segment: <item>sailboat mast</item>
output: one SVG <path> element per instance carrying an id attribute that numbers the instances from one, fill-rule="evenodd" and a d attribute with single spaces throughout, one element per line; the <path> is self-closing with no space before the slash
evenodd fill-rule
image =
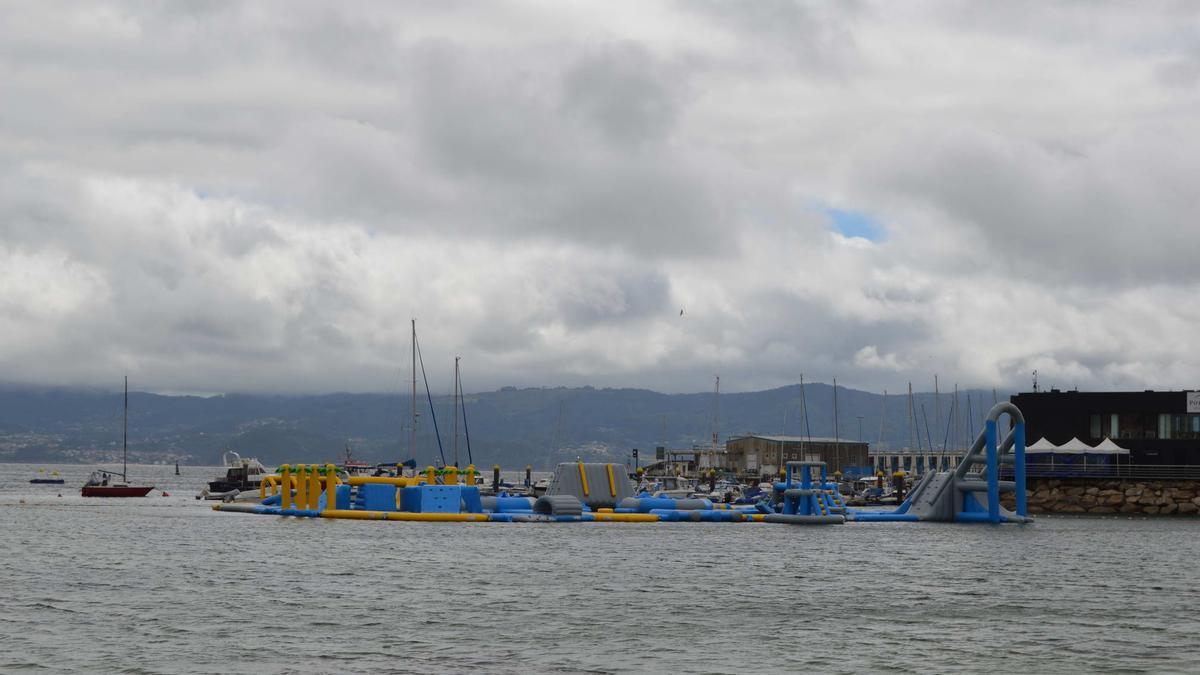
<path id="1" fill-rule="evenodd" d="M 952 415 L 954 434 L 954 439 L 950 449 L 955 452 L 962 442 L 961 421 L 961 415 L 959 409 L 959 395 L 958 384 L 956 381 L 954 389 L 954 400 L 952 404 Z"/>
<path id="2" fill-rule="evenodd" d="M 410 458 L 415 460 L 416 456 L 416 439 L 417 417 L 416 388 L 417 388 L 416 377 L 416 348 L 415 317 L 411 321 L 412 328 L 411 335 L 412 359 L 411 417 L 410 440 Z"/>
<path id="3" fill-rule="evenodd" d="M 459 466 L 458 441 L 458 417 L 459 387 L 459 361 L 460 357 L 456 356 L 455 359 L 454 384 L 454 391 L 453 406 L 454 410 L 453 419 L 454 429 L 452 446 L 453 450 L 454 464 L 456 468 Z"/>
<path id="4" fill-rule="evenodd" d="M 882 447 L 882 442 L 884 430 L 884 425 L 886 406 L 887 390 L 884 388 L 881 400 L 880 427 L 879 434 L 877 443 L 877 447 Z"/>
<path id="5" fill-rule="evenodd" d="M 915 411 L 912 386 L 911 381 L 908 384 L 908 415 L 909 449 L 912 449 L 915 444 L 914 437 Z M 919 432 L 918 430 L 917 438 L 919 438 Z"/>
<path id="6" fill-rule="evenodd" d="M 808 413 L 807 409 L 805 388 L 803 372 L 800 376 L 801 405 L 804 419 L 805 439 L 811 446 L 811 433 Z"/>
<path id="7" fill-rule="evenodd" d="M 935 382 L 935 396 L 934 400 L 935 406 L 935 418 L 937 426 L 941 429 L 941 418 L 940 395 L 938 380 L 938 376 L 935 372 L 934 378 Z M 932 446 L 929 450 L 933 451 Z M 928 431 L 928 423 L 927 425 L 927 433 Z"/>
<path id="8" fill-rule="evenodd" d="M 128 376 L 124 377 L 124 404 L 123 427 L 123 468 L 122 477 L 127 483 L 127 439 L 128 405 Z"/>
<path id="9" fill-rule="evenodd" d="M 835 376 L 833 379 L 833 395 L 834 431 L 835 449 L 834 453 L 836 465 L 835 471 L 840 471 L 841 465 L 841 451 L 838 414 L 837 384 Z"/>
<path id="10" fill-rule="evenodd" d="M 710 467 L 715 465 L 716 454 L 719 435 L 719 375 L 715 376 L 714 399 L 714 408 L 713 428 L 711 446 Z"/>

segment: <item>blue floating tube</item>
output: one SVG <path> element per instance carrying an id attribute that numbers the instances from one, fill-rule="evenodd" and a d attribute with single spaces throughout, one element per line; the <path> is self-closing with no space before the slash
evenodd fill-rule
<path id="1" fill-rule="evenodd" d="M 669 522 L 677 522 L 685 520 L 699 520 L 699 511 L 683 511 L 671 509 L 654 509 L 648 512 L 658 517 L 660 521 Z M 692 518 L 693 513 L 696 517 Z"/>
<path id="2" fill-rule="evenodd" d="M 493 511 L 500 513 L 517 512 L 532 512 L 535 499 L 528 497 L 496 497 Z"/>
<path id="3" fill-rule="evenodd" d="M 847 515 L 847 520 L 859 522 L 919 522 L 920 518 L 914 514 L 901 513 L 897 512 L 863 512 L 851 510 Z"/>
<path id="4" fill-rule="evenodd" d="M 278 509 L 278 515 L 299 517 L 320 518 L 320 511 L 305 509 Z"/>
<path id="5" fill-rule="evenodd" d="M 729 510 L 731 511 L 717 511 L 707 512 L 706 515 L 711 514 L 703 520 L 711 522 L 743 522 L 749 520 L 749 516 L 743 512 Z"/>
<path id="6" fill-rule="evenodd" d="M 739 522 L 747 518 L 744 514 L 720 510 L 691 510 L 669 509 L 653 509 L 648 513 L 659 517 L 660 521 L 669 522 Z"/>
<path id="7" fill-rule="evenodd" d="M 259 504 L 237 503 L 228 503 L 218 505 L 218 510 L 224 512 L 272 515 L 279 515 L 279 507 L 267 506 Z"/>
<path id="8" fill-rule="evenodd" d="M 261 501 L 261 505 L 266 506 L 276 506 L 280 505 L 281 501 L 281 495 L 276 494 L 268 497 Z"/>
<path id="9" fill-rule="evenodd" d="M 677 499 L 662 497 L 637 497 L 624 499 L 616 505 L 621 509 L 632 509 L 639 513 L 649 513 L 656 509 L 665 510 L 713 510 L 713 503 L 707 499 Z"/>

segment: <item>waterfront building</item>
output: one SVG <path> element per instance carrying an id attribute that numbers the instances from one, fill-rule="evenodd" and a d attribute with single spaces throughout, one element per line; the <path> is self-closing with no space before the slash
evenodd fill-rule
<path id="1" fill-rule="evenodd" d="M 868 463 L 869 443 L 832 438 L 748 434 L 730 438 L 726 442 L 726 468 L 739 474 L 777 475 L 784 462 L 796 460 L 826 462 L 829 474 L 839 471 L 846 475 L 864 472 Z"/>
<path id="2" fill-rule="evenodd" d="M 687 449 L 672 449 L 659 446 L 655 448 L 653 458 L 647 457 L 641 467 L 650 475 L 677 475 L 694 476 L 711 468 L 721 469 L 727 466 L 725 445 L 707 446 L 695 445 Z"/>
<path id="3" fill-rule="evenodd" d="M 918 477 L 930 471 L 947 471 L 955 468 L 962 453 L 961 451 L 933 452 L 926 450 L 905 448 L 893 450 L 879 450 L 871 452 L 869 464 L 873 473 L 881 472 L 888 477 L 901 470 L 910 476 Z"/>
<path id="4" fill-rule="evenodd" d="M 1109 438 L 1128 452 L 1119 461 L 1137 467 L 1157 467 L 1166 472 L 1170 466 L 1188 472 L 1200 467 L 1200 391 L 1085 392 L 1052 390 L 1020 393 L 1011 397 L 1011 401 L 1020 408 L 1026 420 L 1026 438 L 1032 443 L 1043 438 L 1058 446 L 1077 438 L 1092 447 Z"/>

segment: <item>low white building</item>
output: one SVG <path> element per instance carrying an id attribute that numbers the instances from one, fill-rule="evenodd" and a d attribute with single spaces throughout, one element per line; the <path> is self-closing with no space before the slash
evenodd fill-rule
<path id="1" fill-rule="evenodd" d="M 932 452 L 925 450 L 904 449 L 872 451 L 869 457 L 871 465 L 877 473 L 881 472 L 888 476 L 902 469 L 906 474 L 919 476 L 930 471 L 947 471 L 955 468 L 961 456 L 960 452 Z"/>

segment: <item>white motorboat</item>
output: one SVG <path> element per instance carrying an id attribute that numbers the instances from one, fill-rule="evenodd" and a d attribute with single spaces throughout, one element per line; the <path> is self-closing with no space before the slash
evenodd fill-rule
<path id="1" fill-rule="evenodd" d="M 271 473 L 261 462 L 254 458 L 242 458 L 236 451 L 227 451 L 221 456 L 226 473 L 222 478 L 212 481 L 197 495 L 196 499 L 219 500 L 228 501 L 237 498 L 241 493 L 252 492 L 257 497 L 260 484 L 263 478 Z"/>

